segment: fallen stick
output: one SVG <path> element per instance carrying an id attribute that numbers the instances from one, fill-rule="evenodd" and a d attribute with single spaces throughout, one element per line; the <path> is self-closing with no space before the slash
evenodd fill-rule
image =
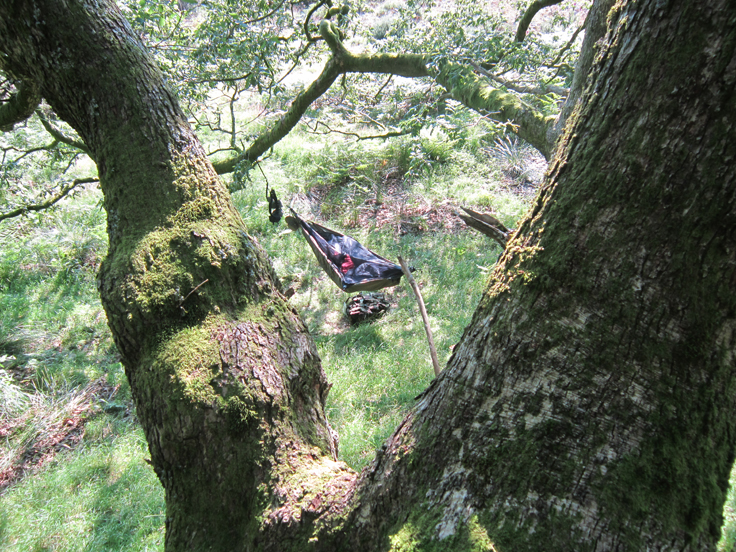
<path id="1" fill-rule="evenodd" d="M 435 376 L 438 376 L 441 370 L 438 359 L 436 349 L 425 306 L 418 286 L 401 255 L 398 259 L 403 272 L 407 279 L 415 294 L 423 321 L 428 340 Z"/>

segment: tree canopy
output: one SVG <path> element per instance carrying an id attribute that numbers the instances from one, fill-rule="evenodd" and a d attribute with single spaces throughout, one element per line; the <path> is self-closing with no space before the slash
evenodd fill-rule
<path id="1" fill-rule="evenodd" d="M 540 9 L 560 2 L 533 3 L 525 12 L 488 10 L 474 2 L 458 2 L 451 6 L 429 2 L 386 3 L 363 11 L 347 4 L 275 2 L 266 6 L 261 2 L 213 2 L 200 3 L 150 2 L 121 2 L 121 8 L 153 54 L 180 98 L 196 132 L 200 129 L 221 134 L 220 146 L 211 155 L 219 174 L 236 172 L 236 187 L 251 167 L 300 122 L 312 126 L 316 132 L 342 131 L 340 113 L 349 114 L 351 124 L 364 124 L 366 137 L 417 136 L 421 127 L 448 127 L 440 114 L 448 96 L 476 111 L 478 117 L 498 122 L 502 128 L 517 133 L 548 157 L 560 128 L 552 124 L 572 82 L 573 70 L 580 44 L 582 7 L 573 2 L 559 14 L 567 27 L 556 27 L 552 20 L 546 33 L 523 30 Z M 7 131 L 17 125 L 19 131 L 3 133 L 3 180 L 0 217 L 7 218 L 47 207 L 87 182 L 63 176 L 89 149 L 43 102 L 34 85 L 6 71 L 0 92 L 0 122 Z M 249 121 L 238 120 L 232 105 L 245 94 L 262 94 L 263 109 L 256 127 L 244 130 Z M 308 109 L 341 78 L 338 117 L 334 122 L 319 111 L 305 119 Z M 307 71 L 320 74 L 304 90 L 289 81 L 290 75 Z M 29 187 L 27 176 L 42 165 L 47 184 Z M 394 84 L 398 77 L 410 77 L 413 81 Z M 513 31 L 516 16 L 524 18 Z"/>

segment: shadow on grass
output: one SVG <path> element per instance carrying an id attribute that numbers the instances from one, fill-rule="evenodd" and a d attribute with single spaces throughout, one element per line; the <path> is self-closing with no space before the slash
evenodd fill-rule
<path id="1" fill-rule="evenodd" d="M 90 538 L 84 550 L 89 552 L 163 549 L 165 513 L 162 496 L 152 496 L 150 489 L 143 489 L 142 481 L 153 483 L 149 468 L 140 462 L 128 467 L 120 474 L 109 474 L 105 481 L 99 484 L 96 498 L 91 505 L 91 511 L 96 513 L 90 529 Z M 163 495 L 163 489 L 157 494 Z M 156 480 L 155 485 L 160 486 Z"/>

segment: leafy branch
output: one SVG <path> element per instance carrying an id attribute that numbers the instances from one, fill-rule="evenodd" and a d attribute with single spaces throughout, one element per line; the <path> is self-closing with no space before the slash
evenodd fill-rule
<path id="1" fill-rule="evenodd" d="M 487 78 L 479 77 L 470 66 L 420 54 L 352 54 L 343 44 L 340 30 L 335 23 L 325 19 L 320 24 L 320 35 L 330 49 L 331 55 L 319 76 L 303 91 L 297 95 L 281 118 L 268 130 L 262 134 L 244 151 L 229 159 L 213 163 L 218 174 L 231 173 L 241 163 L 253 163 L 294 128 L 312 103 L 326 92 L 337 78 L 348 73 L 364 73 L 385 74 L 410 78 L 430 77 L 447 89 L 454 99 L 497 122 L 513 122 L 517 127 L 516 133 L 548 157 L 553 146 L 549 142 L 548 133 L 554 121 L 554 117 L 547 117 L 523 103 L 514 95 L 498 89 L 490 84 Z"/>

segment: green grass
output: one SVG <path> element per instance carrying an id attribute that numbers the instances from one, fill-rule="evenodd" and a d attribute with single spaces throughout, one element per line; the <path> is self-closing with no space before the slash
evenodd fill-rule
<path id="1" fill-rule="evenodd" d="M 0 233 L 5 239 L 0 254 L 0 427 L 4 431 L 0 446 L 0 470 L 8 474 L 31 458 L 27 471 L 0 494 L 0 551 L 53 551 L 162 550 L 163 537 L 163 492 L 152 470 L 143 460 L 147 448 L 137 424 L 103 413 L 112 403 L 130 408 L 130 392 L 108 329 L 95 284 L 95 271 L 106 251 L 105 216 L 99 205 L 99 192 L 93 189 L 47 214 L 0 223 Z M 49 440 L 61 434 L 70 419 L 84 426 L 84 438 L 72 452 L 63 445 L 49 446 Z M 94 386 L 104 386 L 104 397 L 92 393 Z"/>
<path id="2" fill-rule="evenodd" d="M 469 229 L 431 226 L 423 214 L 430 206 L 450 223 L 454 205 L 472 205 L 492 211 L 506 224 L 513 227 L 531 199 L 510 185 L 502 163 L 479 127 L 470 127 L 445 144 L 436 132 L 387 142 L 326 138 L 295 132 L 278 145 L 261 170 L 253 170 L 233 197 L 249 229 L 267 252 L 283 284 L 296 290 L 290 302 L 300 312 L 314 338 L 332 388 L 327 401 L 328 418 L 340 436 L 340 458 L 358 471 L 367 465 L 434 377 L 426 337 L 415 298 L 406 283 L 384 290 L 392 307 L 376 322 L 351 327 L 342 311 L 346 296 L 321 271 L 303 237 L 268 222 L 265 177 L 287 206 L 292 205 L 304 216 L 349 234 L 390 260 L 401 254 L 416 271 L 443 367 L 470 319 L 500 250 L 491 240 Z M 46 215 L 0 224 L 0 400 L 0 427 L 17 426 L 0 441 L 0 469 L 9 466 L 70 415 L 84 417 L 85 435 L 73 451 L 62 451 L 0 493 L 0 551 L 66 551 L 163 550 L 164 492 L 148 463 L 145 440 L 132 415 L 120 417 L 104 412 L 107 405 L 132 410 L 130 393 L 107 326 L 95 285 L 95 271 L 106 250 L 104 213 L 99 206 L 99 192 L 93 189 Z M 725 510 L 726 523 L 719 552 L 731 551 L 736 537 L 736 496 L 732 489 Z M 83 394 L 94 382 L 104 382 L 115 394 L 105 398 Z M 383 208 L 381 221 L 370 213 Z"/>
<path id="3" fill-rule="evenodd" d="M 0 551 L 7 552 L 81 552 L 146 551 L 163 550 L 164 501 L 161 487 L 152 469 L 144 460 L 147 454 L 147 447 L 141 429 L 129 422 L 113 420 L 111 416 L 103 415 L 90 423 L 84 445 L 73 452 L 57 455 L 56 459 L 31 477 L 25 478 L 2 495 L 0 502 Z"/>
<path id="4" fill-rule="evenodd" d="M 496 213 L 512 226 L 529 202 L 502 187 L 485 151 L 479 148 L 442 149 L 436 142 L 430 154 L 436 160 L 412 175 L 412 156 L 417 147 L 429 149 L 427 136 L 384 143 L 346 141 L 322 143 L 326 139 L 295 133 L 275 148 L 273 157 L 263 164 L 263 173 L 253 170 L 249 184 L 233 196 L 249 228 L 269 254 L 283 285 L 297 291 L 289 301 L 298 309 L 313 334 L 329 381 L 333 384 L 327 403 L 329 420 L 340 436 L 340 457 L 358 471 L 364 467 L 410 409 L 416 397 L 434 377 L 426 335 L 414 295 L 406 283 L 384 290 L 393 306 L 386 315 L 375 322 L 351 327 L 343 313 L 343 304 L 348 295 L 339 290 L 320 269 L 303 237 L 267 222 L 264 175 L 286 205 L 294 204 L 301 215 L 352 236 L 377 253 L 395 261 L 400 254 L 417 269 L 414 275 L 421 288 L 442 367 L 470 319 L 490 269 L 501 251 L 490 239 L 460 226 L 448 232 L 441 227 L 429 229 L 425 217 L 411 213 L 429 205 L 498 204 L 504 209 Z M 405 223 L 405 230 L 399 233 L 395 224 L 377 224 L 365 210 L 382 200 L 394 211 L 391 215 Z M 402 204 L 397 206 L 386 188 L 386 174 L 405 174 L 390 184 L 399 189 Z M 442 215 L 452 220 L 449 209 Z"/>

